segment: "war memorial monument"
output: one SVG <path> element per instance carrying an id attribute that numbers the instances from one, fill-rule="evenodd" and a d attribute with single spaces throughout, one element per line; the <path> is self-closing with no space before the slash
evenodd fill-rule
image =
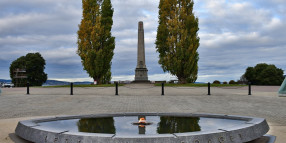
<path id="1" fill-rule="evenodd" d="M 144 34 L 144 30 L 143 23 L 141 20 L 138 24 L 138 34 L 137 57 L 137 65 L 135 71 L 135 83 L 144 82 L 149 82 L 148 79 L 148 70 L 146 66 L 145 59 L 145 49 Z"/>
<path id="2" fill-rule="evenodd" d="M 47 9 L 55 22 L 51 28 L 56 30 L 65 25 L 64 33 L 58 32 L 48 35 L 56 38 L 52 39 L 69 45 L 56 44 L 55 49 L 68 50 L 64 56 L 59 53 L 47 53 L 47 49 L 40 48 L 48 58 L 55 55 L 65 61 L 72 56 L 69 52 L 71 40 L 63 40 L 61 34 L 71 36 L 66 31 L 78 25 L 77 40 L 72 43 L 77 43 L 78 48 L 76 52 L 80 57 L 83 68 L 92 80 L 100 85 L 78 85 L 73 81 L 81 77 L 81 72 L 72 69 L 72 79 L 67 86 L 34 87 L 30 88 L 31 82 L 21 81 L 26 87 L 0 88 L 0 143 L 140 143 L 286 143 L 286 98 L 276 96 L 286 96 L 286 77 L 277 94 L 278 86 L 267 86 L 245 85 L 211 85 L 209 80 L 218 77 L 232 76 L 235 72 L 229 74 L 216 70 L 225 68 L 215 64 L 229 65 L 220 62 L 222 55 L 235 54 L 235 52 L 219 52 L 224 49 L 216 49 L 220 54 L 209 55 L 211 46 L 205 45 L 211 39 L 212 45 L 220 48 L 221 38 L 228 38 L 232 35 L 222 35 L 212 30 L 223 30 L 229 27 L 221 27 L 212 21 L 217 15 L 206 16 L 202 19 L 204 36 L 199 35 L 199 20 L 195 13 L 194 0 L 188 1 L 153 1 L 147 4 L 136 3 L 137 8 L 122 1 L 116 5 L 120 8 L 116 14 L 110 0 L 82 0 L 82 18 L 80 24 L 74 22 L 81 19 L 78 14 L 66 15 L 64 12 L 64 17 L 58 17 L 61 13 L 58 9 L 67 8 L 74 11 L 78 11 L 78 3 L 62 7 L 63 4 L 50 5 L 52 9 Z M 152 63 L 146 62 L 145 55 L 144 26 L 143 21 L 131 20 L 142 16 L 146 21 L 151 21 L 152 27 L 158 26 L 154 50 L 158 51 L 158 63 L 164 71 L 176 76 L 179 80 L 178 84 L 167 81 L 149 81 L 151 78 Z M 135 65 L 135 53 L 136 45 L 132 46 L 134 59 L 128 59 L 133 61 L 132 70 L 132 82 L 127 81 L 123 83 L 118 80 L 130 79 L 130 74 L 128 69 L 128 77 L 115 74 L 112 79 L 112 60 L 115 53 L 118 58 L 114 60 L 115 69 L 118 74 L 127 72 L 122 70 L 131 68 L 122 66 L 121 59 L 126 60 L 126 51 L 120 47 L 127 43 L 119 36 L 130 37 L 130 30 L 136 33 L 138 24 L 137 60 Z M 219 75 L 203 73 L 206 82 L 199 85 L 195 83 L 198 76 L 199 45 L 204 44 L 201 49 L 206 50 L 202 59 L 213 58 L 213 62 L 206 61 L 206 69 Z M 19 36 L 29 39 L 24 32 L 13 32 L 25 24 L 20 25 L 12 25 L 5 29 L 5 34 L 0 36 L 0 42 L 16 37 L 16 41 L 12 42 L 10 47 L 18 43 Z M 16 6 L 12 4 L 13 14 L 0 18 L 1 23 L 17 21 L 17 8 L 22 5 Z M 31 42 L 25 43 L 23 52 L 36 48 L 41 39 L 37 38 Z M 118 38 L 114 37 L 112 33 L 113 20 L 115 16 L 117 22 Z M 155 25 L 156 15 L 153 15 L 155 3 L 159 4 L 158 23 Z M 166 75 L 157 73 L 152 76 L 159 80 L 168 80 Z M 227 11 L 231 12 L 244 11 L 254 7 L 250 4 L 243 8 Z M 70 66 L 66 62 L 62 68 L 71 67 L 79 63 L 69 59 Z M 250 36 L 249 34 L 234 30 L 234 34 L 238 33 L 240 37 Z M 26 72 L 19 70 L 17 76 L 25 79 Z M 263 36 L 264 29 L 258 28 L 253 32 L 258 32 L 258 36 Z M 265 16 L 264 7 L 259 9 L 258 17 Z M 231 20 L 228 15 L 223 15 L 218 21 Z M 71 73 L 65 69 L 61 74 L 58 69 L 52 72 L 62 76 L 66 72 Z M 232 41 L 229 45 L 236 47 L 242 45 Z M 40 34 L 36 28 L 28 31 L 36 32 L 32 37 Z M 267 40 L 261 43 L 257 40 L 260 47 L 264 44 L 268 48 Z M 234 62 L 239 66 L 246 65 L 244 60 L 240 62 Z M 208 5 L 202 4 L 198 8 L 209 8 Z M 230 3 L 215 3 L 214 7 Z M 29 10 L 39 5 L 29 4 Z M 44 22 L 49 20 L 43 20 L 35 16 L 35 20 Z M 274 17 L 267 16 L 269 22 L 263 25 L 267 25 Z M 226 6 L 236 6 L 241 3 L 234 3 Z M 250 38 L 242 39 L 243 46 L 247 47 L 244 41 Z M 20 68 L 27 67 L 27 60 Z M 16 52 L 12 49 L 12 55 L 20 54 Z M 128 29 L 131 23 L 135 29 Z M 58 65 L 54 61 L 46 63 Z M 44 45 L 39 47 L 46 47 L 47 42 L 43 42 Z M 30 13 L 23 11 L 23 16 Z M 38 14 L 36 9 L 32 14 Z M 243 76 L 242 82 L 247 82 Z M 235 59 L 229 58 L 230 63 Z M 41 31 L 40 36 L 46 34 Z M 56 25 L 58 20 L 61 25 Z M 115 48 L 118 53 L 113 52 Z M 146 31 L 146 38 L 149 38 Z M 151 60 L 147 56 L 147 61 Z M 213 68 L 214 64 L 218 68 Z"/>
<path id="3" fill-rule="evenodd" d="M 163 113 L 147 112 L 126 112 L 124 113 L 115 113 L 66 116 L 59 116 L 48 118 L 36 119 L 21 121 L 18 124 L 16 128 L 15 133 L 23 139 L 37 143 L 122 143 L 242 143 L 252 141 L 262 137 L 269 131 L 269 127 L 265 119 L 253 117 L 215 114 L 174 113 L 162 112 Z M 144 30 L 143 23 L 140 20 L 138 30 L 138 49 L 137 66 L 135 70 L 135 83 L 139 82 L 148 82 L 148 71 L 145 62 Z M 274 143 L 270 141 L 266 143 Z"/>

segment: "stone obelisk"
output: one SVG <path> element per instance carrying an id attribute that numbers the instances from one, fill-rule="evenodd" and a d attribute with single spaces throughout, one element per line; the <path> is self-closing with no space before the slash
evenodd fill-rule
<path id="1" fill-rule="evenodd" d="M 135 82 L 149 82 L 148 79 L 148 75 L 147 73 L 148 71 L 146 67 L 145 60 L 145 49 L 144 36 L 144 32 L 143 23 L 141 20 L 138 24 L 138 42 L 137 49 L 138 47 L 137 56 L 137 65 L 135 71 Z"/>

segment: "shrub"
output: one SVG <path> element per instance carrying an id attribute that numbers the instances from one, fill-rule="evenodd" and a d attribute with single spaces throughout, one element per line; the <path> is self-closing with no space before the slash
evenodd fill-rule
<path id="1" fill-rule="evenodd" d="M 229 84 L 235 84 L 237 83 L 233 80 L 231 80 L 230 79 Z"/>
<path id="2" fill-rule="evenodd" d="M 237 82 L 237 84 L 248 84 L 248 80 L 246 78 L 244 74 L 243 74 Z"/>
<path id="3" fill-rule="evenodd" d="M 245 73 L 244 74 L 245 78 L 250 82 L 255 85 L 281 85 L 284 79 L 283 74 L 284 73 L 282 69 L 278 68 L 274 65 L 270 64 L 269 65 L 265 63 L 262 63 L 258 64 L 254 67 L 249 67 L 247 68 Z"/>
<path id="4" fill-rule="evenodd" d="M 224 84 L 228 84 L 225 80 L 223 83 Z"/>
<path id="5" fill-rule="evenodd" d="M 221 82 L 217 80 L 213 81 L 213 84 L 221 84 Z"/>
<path id="6" fill-rule="evenodd" d="M 47 81 L 47 74 L 44 72 L 46 63 L 44 58 L 42 57 L 40 53 L 29 53 L 25 55 L 27 56 L 22 56 L 17 59 L 11 63 L 10 68 L 10 76 L 12 80 L 12 83 L 17 87 L 25 87 L 27 82 L 28 80 L 31 86 L 40 86 Z M 27 77 L 28 78 L 25 78 L 19 79 L 15 77 L 14 71 L 18 69 L 19 70 L 20 69 L 27 72 L 25 73 Z"/>

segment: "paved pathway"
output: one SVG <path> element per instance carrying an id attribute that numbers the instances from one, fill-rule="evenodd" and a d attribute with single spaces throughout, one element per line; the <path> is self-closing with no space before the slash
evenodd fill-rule
<path id="1" fill-rule="evenodd" d="M 30 88 L 31 95 L 26 95 L 26 88 L 21 88 L 3 89 L 0 99 L 0 142 L 13 142 L 10 138 L 16 142 L 17 138 L 13 133 L 17 121 L 28 117 L 43 116 L 66 115 L 77 115 L 103 113 L 130 112 L 175 112 L 198 113 L 203 113 L 226 114 L 252 116 L 266 118 L 269 123 L 274 130 L 269 133 L 279 136 L 286 136 L 286 98 L 276 96 L 279 87 L 253 87 L 253 95 L 248 95 L 247 87 L 238 87 L 216 88 L 211 88 L 212 96 L 207 96 L 207 87 L 165 87 L 165 96 L 161 96 L 161 87 L 156 87 L 152 85 L 136 84 L 130 84 L 123 87 L 119 87 L 119 96 L 114 95 L 115 91 L 114 87 L 102 88 L 74 88 L 74 96 L 69 95 L 69 88 Z M 14 128 L 6 131 L 1 125 L 10 120 Z M 5 134 L 1 133 L 1 130 L 7 133 Z"/>

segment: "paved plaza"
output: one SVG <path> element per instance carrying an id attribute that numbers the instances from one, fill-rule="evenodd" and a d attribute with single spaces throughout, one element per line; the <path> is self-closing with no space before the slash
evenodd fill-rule
<path id="1" fill-rule="evenodd" d="M 286 139 L 286 97 L 277 97 L 278 86 L 252 86 L 252 95 L 248 96 L 248 87 L 211 87 L 211 96 L 207 96 L 207 87 L 165 87 L 165 95 L 161 97 L 161 87 L 150 84 L 129 84 L 119 87 L 119 96 L 115 96 L 115 87 L 94 87 L 74 88 L 74 95 L 70 95 L 70 88 L 39 88 L 41 87 L 30 88 L 30 95 L 26 95 L 26 88 L 2 88 L 2 92 L 0 98 L 0 142 L 7 143 L 26 143 L 14 134 L 15 128 L 19 120 L 23 120 L 42 117 L 65 115 L 79 115 L 103 113 L 134 112 L 169 112 L 192 113 L 209 113 L 218 114 L 239 115 L 266 118 L 270 126 L 270 130 L 267 134 L 277 136 L 277 143 L 283 143 Z"/>

